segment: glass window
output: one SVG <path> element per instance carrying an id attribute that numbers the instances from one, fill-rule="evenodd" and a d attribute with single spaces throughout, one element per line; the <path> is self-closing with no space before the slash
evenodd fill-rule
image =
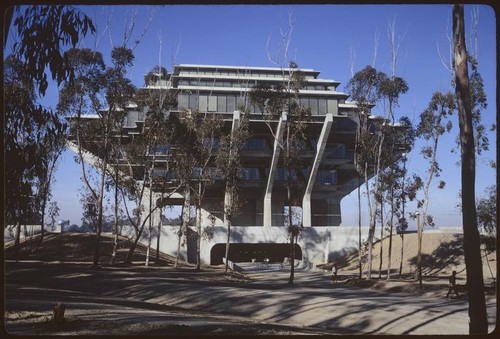
<path id="1" fill-rule="evenodd" d="M 241 106 L 246 107 L 247 102 L 246 101 L 246 95 L 241 95 L 237 97 L 237 109 L 239 110 Z"/>
<path id="2" fill-rule="evenodd" d="M 226 96 L 224 95 L 218 95 L 217 98 L 218 103 L 217 106 L 218 107 L 217 111 L 220 112 L 226 112 Z"/>
<path id="3" fill-rule="evenodd" d="M 213 95 L 208 97 L 208 111 L 213 112 L 215 112 L 217 109 L 217 97 Z"/>
<path id="4" fill-rule="evenodd" d="M 233 95 L 227 95 L 227 112 L 232 112 L 236 110 L 236 97 Z"/>
<path id="5" fill-rule="evenodd" d="M 317 174 L 316 181 L 318 184 L 323 185 L 336 185 L 337 183 L 337 171 L 335 170 L 319 170 Z"/>
<path id="6" fill-rule="evenodd" d="M 320 115 L 323 115 L 327 113 L 327 100 L 323 98 L 319 99 L 318 100 L 318 111 Z"/>
<path id="7" fill-rule="evenodd" d="M 309 100 L 309 104 L 311 109 L 311 114 L 314 115 L 318 115 L 318 99 L 314 98 L 310 98 Z"/>
<path id="8" fill-rule="evenodd" d="M 207 111 L 208 101 L 208 97 L 205 95 L 200 95 L 199 100 L 199 109 L 201 112 L 205 112 Z"/>
<path id="9" fill-rule="evenodd" d="M 199 98 L 198 94 L 193 94 L 189 95 L 189 109 L 190 109 L 194 110 L 199 108 L 199 102 L 198 98 Z"/>
<path id="10" fill-rule="evenodd" d="M 327 102 L 328 109 L 328 113 L 332 113 L 334 115 L 338 115 L 337 102 L 336 100 L 332 99 L 328 99 Z"/>
<path id="11" fill-rule="evenodd" d="M 178 97 L 178 108 L 181 109 L 187 109 L 188 107 L 188 95 L 186 94 L 179 94 Z"/>

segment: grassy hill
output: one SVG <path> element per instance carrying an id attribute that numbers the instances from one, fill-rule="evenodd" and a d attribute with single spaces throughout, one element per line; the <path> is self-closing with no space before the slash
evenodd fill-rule
<path id="1" fill-rule="evenodd" d="M 96 238 L 95 234 L 83 233 L 54 233 L 45 235 L 43 240 L 40 244 L 40 235 L 36 235 L 31 238 L 27 238 L 21 241 L 19 255 L 19 260 L 32 260 L 48 262 L 54 261 L 63 262 L 77 262 L 81 263 L 85 262 L 92 263 L 96 244 Z M 103 233 L 100 240 L 100 256 L 99 263 L 105 265 L 109 263 L 111 258 L 113 245 L 113 236 L 109 234 Z M 123 263 L 126 257 L 132 243 L 129 239 L 120 236 L 118 240 L 118 248 L 115 260 L 116 264 Z M 132 258 L 132 263 L 138 263 L 143 264 L 146 259 L 146 252 L 147 248 L 139 242 Z M 15 251 L 14 240 L 4 243 L 4 255 L 7 260 L 15 260 Z M 162 266 L 173 265 L 175 257 L 160 252 L 160 259 L 158 264 Z M 152 249 L 150 262 L 155 264 L 156 250 Z M 181 265 L 187 265 L 185 262 Z"/>

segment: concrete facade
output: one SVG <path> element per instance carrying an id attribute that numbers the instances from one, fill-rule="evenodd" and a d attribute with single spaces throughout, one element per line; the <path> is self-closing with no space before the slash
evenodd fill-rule
<path id="1" fill-rule="evenodd" d="M 298 220 L 304 227 L 298 243 L 302 250 L 303 260 L 315 264 L 326 262 L 357 247 L 358 237 L 357 228 L 340 228 L 341 220 L 340 200 L 359 185 L 354 166 L 354 150 L 356 123 L 353 116 L 357 105 L 347 101 L 348 95 L 337 91 L 338 81 L 318 78 L 320 72 L 310 69 L 292 69 L 204 65 L 178 65 L 173 68 L 172 74 L 159 76 L 155 82 L 151 80 L 144 89 L 169 91 L 176 94 L 177 106 L 165 114 L 176 114 L 181 111 L 198 110 L 203 113 L 212 113 L 222 115 L 225 122 L 225 132 L 230 133 L 238 124 L 242 114 L 248 114 L 251 136 L 241 153 L 244 169 L 241 174 L 240 189 L 246 201 L 240 213 L 233 221 L 231 243 L 287 243 L 285 210 L 288 204 L 286 197 L 286 169 L 280 163 L 280 142 L 287 123 L 287 111 L 274 121 L 267 121 L 261 108 L 251 104 L 248 93 L 256 86 L 263 85 L 271 87 L 288 81 L 292 73 L 300 70 L 305 84 L 299 92 L 298 103 L 310 109 L 311 117 L 307 124 L 306 136 L 300 156 L 304 166 L 292 175 L 293 181 L 302 192 L 299 201 L 289 202 L 298 214 Z M 226 242 L 226 230 L 222 208 L 225 197 L 224 184 L 217 181 L 207 190 L 202 208 L 202 225 L 212 233 L 212 238 L 202 240 L 201 255 L 203 263 L 211 263 L 211 252 L 214 245 Z M 137 105 L 129 104 L 124 124 L 125 134 L 133 141 L 133 136 L 142 132 L 145 112 L 137 110 Z M 170 254 L 175 254 L 177 247 L 176 227 L 163 226 L 160 238 L 161 250 Z M 170 150 L 168 144 L 153 151 L 158 163 L 168 158 Z M 187 261 L 193 261 L 189 237 L 181 253 Z M 171 205 L 182 205 L 183 196 L 177 193 L 168 198 Z M 153 229 L 161 228 L 159 212 L 153 216 Z M 153 175 L 169 176 L 159 165 Z M 96 162 L 90 153 L 86 160 Z M 366 238 L 367 229 L 363 228 L 363 237 Z M 269 126 L 274 128 L 275 134 L 270 132 Z M 125 230 L 125 234 L 132 234 L 131 230 Z M 243 107 L 245 113 L 239 110 Z"/>
<path id="2" fill-rule="evenodd" d="M 329 262 L 343 255 L 358 251 L 358 227 L 310 227 L 304 229 L 297 243 L 302 251 L 302 261 L 304 265 L 315 265 Z M 281 244 L 288 244 L 289 240 L 285 228 L 281 227 L 236 226 L 231 228 L 231 243 L 257 243 L 266 244 L 270 243 Z M 215 244 L 226 244 L 227 230 L 222 226 L 214 226 L 211 230 L 214 238 L 208 239 L 203 239 L 201 243 L 201 253 L 202 263 L 211 264 L 212 250 Z M 160 252 L 177 255 L 177 232 L 180 226 L 162 226 L 160 237 Z M 180 258 L 189 262 L 196 262 L 196 243 L 189 239 L 181 246 Z M 123 236 L 133 237 L 134 233 L 131 226 L 123 226 L 122 231 Z M 152 238 L 152 247 L 156 249 L 158 230 L 156 225 Z M 368 227 L 362 227 L 362 241 L 367 240 Z M 142 236 L 141 243 L 147 245 L 147 231 Z"/>

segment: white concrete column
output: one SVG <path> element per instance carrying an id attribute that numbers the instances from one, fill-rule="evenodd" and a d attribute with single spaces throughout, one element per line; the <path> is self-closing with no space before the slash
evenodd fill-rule
<path id="1" fill-rule="evenodd" d="M 227 230 L 229 221 L 227 217 L 227 214 L 226 207 L 231 205 L 232 203 L 232 197 L 228 189 L 227 184 L 226 185 L 226 186 L 224 198 L 224 225 Z M 240 123 L 240 112 L 241 111 L 237 110 L 233 112 L 233 117 L 231 135 L 231 144 L 232 142 L 234 132 L 238 127 Z M 231 154 L 230 152 L 230 156 L 231 158 Z"/>
<path id="2" fill-rule="evenodd" d="M 313 163 L 307 185 L 305 191 L 302 204 L 302 223 L 304 227 L 312 227 L 311 199 L 311 195 L 312 191 L 315 181 L 319 166 L 321 162 L 333 121 L 333 113 L 327 113 L 323 125 L 322 130 L 318 139 L 315 157 Z"/>
<path id="3" fill-rule="evenodd" d="M 286 123 L 287 119 L 287 112 L 283 112 L 279 119 L 274 141 L 273 155 L 269 170 L 268 180 L 265 193 L 264 199 L 263 218 L 263 222 L 265 227 L 272 227 L 272 191 L 279 157 L 281 149 L 281 144 Z"/>

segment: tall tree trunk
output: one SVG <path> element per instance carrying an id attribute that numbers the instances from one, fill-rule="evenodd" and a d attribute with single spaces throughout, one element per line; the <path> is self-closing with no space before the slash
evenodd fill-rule
<path id="1" fill-rule="evenodd" d="M 104 179 L 104 170 L 101 178 L 100 189 L 99 188 L 100 193 L 98 201 L 98 217 L 96 225 L 96 232 L 95 247 L 93 263 L 93 268 L 97 268 L 99 264 L 100 248 L 100 241 L 102 229 L 103 217 L 103 204 L 104 184 L 105 180 Z"/>
<path id="2" fill-rule="evenodd" d="M 146 223 L 141 221 L 141 214 L 140 209 L 137 209 L 138 211 L 136 215 L 136 227 L 134 227 L 136 234 L 134 241 L 131 246 L 125 260 L 125 264 L 130 264 L 132 259 L 133 254 L 142 235 L 143 230 Z"/>
<path id="3" fill-rule="evenodd" d="M 39 241 L 38 241 L 36 246 L 35 249 L 39 249 L 38 248 L 41 244 L 43 242 L 45 230 L 44 225 L 45 215 L 46 205 L 47 199 L 45 198 L 42 199 L 41 216 L 41 220 L 40 224 L 41 228 L 41 233 Z"/>
<path id="4" fill-rule="evenodd" d="M 393 230 L 394 210 L 394 190 L 391 186 L 391 214 L 390 218 L 389 237 L 388 253 L 387 274 L 386 279 L 389 280 L 390 278 L 391 265 L 392 255 L 392 250 Z"/>
<path id="5" fill-rule="evenodd" d="M 372 255 L 373 241 L 375 229 L 375 221 L 373 216 L 371 202 L 369 185 L 368 180 L 368 163 L 365 162 L 365 183 L 367 194 L 367 202 L 369 211 L 368 211 L 370 218 L 370 222 L 367 241 L 368 241 L 367 258 L 367 262 L 368 266 L 366 279 L 368 280 L 371 278 L 372 262 Z"/>
<path id="6" fill-rule="evenodd" d="M 380 242 L 380 250 L 379 254 L 380 258 L 379 267 L 379 279 L 380 279 L 382 274 L 383 254 L 383 243 L 384 227 L 383 208 L 383 202 L 381 202 L 380 210 L 381 214 L 381 222 L 380 229 L 381 227 Z"/>
<path id="7" fill-rule="evenodd" d="M 181 248 L 184 240 L 187 235 L 187 229 L 189 221 L 190 211 L 190 190 L 189 183 L 185 183 L 184 190 L 184 202 L 182 210 L 182 221 L 180 230 L 179 234 L 177 254 L 174 266 L 177 269 L 179 260 Z M 187 242 L 186 245 L 187 247 Z"/>
<path id="8" fill-rule="evenodd" d="M 159 266 L 160 260 L 160 238 L 162 231 L 162 226 L 163 207 L 161 207 L 160 210 L 160 219 L 158 228 L 158 232 L 156 250 L 156 261 Z"/>
<path id="9" fill-rule="evenodd" d="M 290 249 L 291 257 L 291 261 L 290 259 L 291 267 L 290 274 L 288 284 L 293 284 L 294 280 L 294 276 L 295 256 L 295 242 L 294 244 L 295 237 L 295 233 L 292 228 L 292 232 L 290 234 L 290 239 L 291 251 Z"/>
<path id="10" fill-rule="evenodd" d="M 403 173 L 402 192 L 402 219 L 405 224 L 403 225 L 406 225 L 405 211 L 406 199 L 405 185 L 406 175 L 406 158 L 404 158 L 404 169 Z M 403 227 L 402 226 L 400 235 L 401 237 L 401 251 L 400 260 L 399 275 L 401 278 L 403 265 L 404 251 L 404 231 L 407 230 Z"/>
<path id="11" fill-rule="evenodd" d="M 44 237 L 45 230 L 44 225 L 45 214 L 46 204 L 47 199 L 43 199 L 42 206 L 41 224 L 41 230 L 40 243 L 43 241 Z"/>
<path id="12" fill-rule="evenodd" d="M 369 267 L 367 276 L 367 280 L 371 279 L 372 261 L 373 257 L 372 255 L 373 247 L 373 243 L 376 225 L 376 217 L 379 203 L 377 199 L 378 193 L 380 189 L 380 175 L 381 163 L 383 147 L 385 136 L 382 130 L 383 126 L 381 126 L 381 137 L 378 144 L 378 150 L 376 159 L 375 176 L 375 185 L 373 194 L 374 200 L 373 199 L 374 207 L 372 211 L 370 208 L 370 213 L 372 213 L 370 220 L 370 226 L 368 238 L 369 238 L 368 259 L 368 263 Z M 381 232 L 383 232 L 383 227 L 381 224 Z M 369 197 L 369 194 L 366 195 Z"/>
<path id="13" fill-rule="evenodd" d="M 149 208 L 148 212 L 149 216 L 148 227 L 148 244 L 146 254 L 145 266 L 149 266 L 151 248 L 152 236 L 152 209 L 151 207 L 153 199 L 152 198 L 152 186 L 150 183 L 149 196 Z"/>
<path id="14" fill-rule="evenodd" d="M 225 198 L 224 205 L 224 218 L 226 225 L 227 229 L 227 233 L 225 253 L 225 273 L 229 272 L 228 271 L 229 255 L 230 243 L 231 232 L 232 218 L 232 210 L 234 209 L 233 205 L 234 201 L 234 188 L 232 185 L 226 184 Z"/>
<path id="15" fill-rule="evenodd" d="M 18 220 L 16 227 L 15 246 L 15 258 L 17 262 L 19 260 L 20 244 L 21 226 L 21 224 Z"/>
<path id="16" fill-rule="evenodd" d="M 291 181 L 290 174 L 292 169 L 288 166 L 287 181 L 287 189 L 288 211 L 288 223 L 290 239 L 290 243 L 291 247 L 290 249 L 291 261 L 290 259 L 291 266 L 289 279 L 288 283 L 293 285 L 294 277 L 295 255 L 295 247 L 294 243 L 295 231 L 296 233 L 293 223 L 292 207 L 291 198 Z M 287 157 L 289 157 L 289 144 L 287 141 Z M 288 130 L 289 132 L 289 124 L 287 124 Z M 288 141 L 288 136 L 287 139 Z"/>
<path id="17" fill-rule="evenodd" d="M 114 182 L 115 181 L 114 203 L 114 223 L 113 227 L 114 231 L 113 244 L 112 253 L 110 261 L 110 265 L 114 265 L 116 257 L 118 240 L 118 227 L 119 222 L 118 209 L 118 200 L 119 202 L 118 193 L 118 169 L 117 165 L 116 165 Z"/>
<path id="18" fill-rule="evenodd" d="M 475 204 L 475 150 L 472 121 L 472 115 L 467 63 L 467 56 L 464 23 L 464 10 L 463 5 L 453 4 L 454 59 L 456 91 L 458 106 L 461 148 L 462 209 L 463 226 L 464 238 L 464 248 L 469 306 L 469 334 L 488 334 L 488 327 L 480 247 L 480 241 Z"/>
<path id="19" fill-rule="evenodd" d="M 362 241 L 361 220 L 361 190 L 360 185 L 361 187 L 360 177 L 358 173 L 358 186 L 357 190 L 358 202 L 358 250 L 359 270 L 359 279 L 363 278 L 362 277 Z"/>
<path id="20" fill-rule="evenodd" d="M 201 234 L 202 230 L 201 219 L 201 205 L 199 201 L 198 202 L 196 208 L 196 216 L 197 232 L 196 236 L 197 244 L 197 262 L 196 269 L 199 270 L 201 269 Z"/>
<path id="21" fill-rule="evenodd" d="M 401 237 L 401 249 L 399 273 L 399 276 L 403 275 L 402 274 L 403 265 L 404 251 L 404 234 L 402 230 Z"/>
<path id="22" fill-rule="evenodd" d="M 290 167 L 288 170 L 287 191 L 288 205 L 288 230 L 290 233 L 290 276 L 288 279 L 288 284 L 293 284 L 293 280 L 295 276 L 295 242 L 294 244 L 295 236 L 295 228 L 293 224 L 292 207 L 290 187 Z"/>

